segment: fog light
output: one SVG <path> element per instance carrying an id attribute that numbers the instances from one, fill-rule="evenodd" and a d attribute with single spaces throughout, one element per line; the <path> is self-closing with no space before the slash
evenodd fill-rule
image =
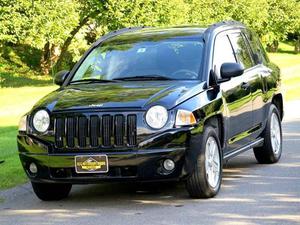
<path id="1" fill-rule="evenodd" d="M 165 159 L 167 160 L 164 160 L 163 165 L 164 169 L 168 171 L 170 171 L 174 169 L 175 168 L 175 164 L 173 160 L 169 159 Z"/>
<path id="2" fill-rule="evenodd" d="M 37 172 L 37 167 L 35 163 L 31 163 L 29 167 L 29 169 L 32 174 L 36 174 Z"/>

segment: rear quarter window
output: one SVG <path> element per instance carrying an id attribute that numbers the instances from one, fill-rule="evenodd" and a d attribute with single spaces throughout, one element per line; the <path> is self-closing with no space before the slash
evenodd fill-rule
<path id="1" fill-rule="evenodd" d="M 258 57 L 263 64 L 265 64 L 269 62 L 268 56 L 267 55 L 259 39 L 258 35 L 257 35 L 249 30 L 245 30 L 244 33 L 246 37 L 249 42 L 251 48 L 254 54 L 257 54 Z M 259 64 L 259 62 L 256 62 L 256 64 Z"/>

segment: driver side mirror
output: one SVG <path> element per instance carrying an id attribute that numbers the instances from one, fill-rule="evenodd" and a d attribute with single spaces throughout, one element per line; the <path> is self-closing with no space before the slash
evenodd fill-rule
<path id="1" fill-rule="evenodd" d="M 69 71 L 65 70 L 64 70 L 62 71 L 61 71 L 55 74 L 54 81 L 55 84 L 61 86 L 69 74 Z"/>
<path id="2" fill-rule="evenodd" d="M 238 63 L 223 63 L 220 70 L 221 78 L 224 79 L 228 80 L 232 78 L 232 77 L 236 77 L 242 75 L 244 73 L 244 69 L 243 66 Z"/>

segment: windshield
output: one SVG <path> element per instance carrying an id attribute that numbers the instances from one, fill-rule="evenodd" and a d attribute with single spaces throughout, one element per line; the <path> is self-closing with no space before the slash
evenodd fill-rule
<path id="1" fill-rule="evenodd" d="M 80 66 L 71 81 L 71 82 L 88 79 L 111 80 L 124 80 L 135 77 L 136 80 L 143 80 L 143 78 L 161 79 L 168 80 L 168 79 L 181 80 L 199 79 L 199 74 L 203 50 L 203 43 L 199 37 L 195 38 L 166 39 L 151 41 L 143 39 L 143 40 L 132 42 L 124 40 L 117 42 L 112 42 L 104 43 L 92 50 Z"/>

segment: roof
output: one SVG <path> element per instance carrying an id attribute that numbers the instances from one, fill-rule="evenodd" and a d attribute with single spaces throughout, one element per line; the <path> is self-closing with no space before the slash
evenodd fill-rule
<path id="1" fill-rule="evenodd" d="M 216 23 L 206 27 L 198 25 L 189 25 L 179 26 L 160 28 L 156 28 L 143 26 L 139 27 L 131 27 L 113 31 L 105 35 L 94 44 L 97 45 L 104 41 L 105 43 L 109 43 L 117 41 L 119 42 L 123 40 L 127 42 L 131 40 L 134 41 L 137 37 L 140 41 L 144 38 L 146 40 L 154 40 L 164 38 L 190 38 L 203 37 L 204 34 L 211 33 L 217 30 L 229 28 L 234 27 L 245 27 L 243 24 L 237 21 L 221 21 L 223 22 Z"/>
<path id="2" fill-rule="evenodd" d="M 203 35 L 204 31 L 205 33 L 206 28 L 194 27 L 189 27 L 191 26 L 187 27 L 180 27 L 158 28 L 153 28 L 147 27 L 139 29 L 133 30 L 129 30 L 126 32 L 120 32 L 105 40 L 104 43 L 107 44 L 118 42 L 119 43 L 125 41 L 123 42 L 129 43 L 139 41 L 156 41 L 164 39 L 191 39 L 191 38 L 195 39 L 200 39 Z"/>

